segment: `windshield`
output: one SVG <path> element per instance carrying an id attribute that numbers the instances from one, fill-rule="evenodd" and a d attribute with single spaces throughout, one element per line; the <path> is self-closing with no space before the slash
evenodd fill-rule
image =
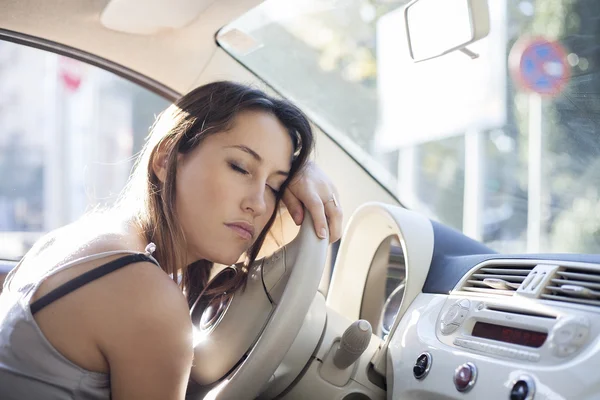
<path id="1" fill-rule="evenodd" d="M 595 0 L 490 0 L 490 35 L 467 48 L 480 56 L 474 60 L 458 51 L 424 62 L 414 63 L 407 54 L 402 10 L 409 1 L 377 0 L 301 0 L 287 1 L 269 0 L 221 30 L 217 38 L 222 47 L 279 92 L 299 104 L 320 127 L 360 162 L 406 206 L 454 227 L 502 252 L 599 252 L 600 248 L 600 135 L 600 44 L 600 2 Z"/>

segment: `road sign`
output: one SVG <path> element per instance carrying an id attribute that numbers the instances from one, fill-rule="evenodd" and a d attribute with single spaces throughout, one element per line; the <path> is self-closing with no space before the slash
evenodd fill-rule
<path id="1" fill-rule="evenodd" d="M 548 96 L 556 96 L 562 91 L 569 81 L 570 75 L 570 66 L 567 61 L 567 53 L 560 43 L 541 38 L 523 40 L 517 42 L 510 52 L 509 59 L 510 70 L 516 82 L 525 90 Z"/>

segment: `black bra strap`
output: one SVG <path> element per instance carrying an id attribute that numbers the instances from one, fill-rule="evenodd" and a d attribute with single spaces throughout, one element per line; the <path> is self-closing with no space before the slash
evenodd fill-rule
<path id="1" fill-rule="evenodd" d="M 130 264 L 140 262 L 151 262 L 158 265 L 154 259 L 142 253 L 130 254 L 107 263 L 88 271 L 56 288 L 43 296 L 30 305 L 31 313 L 34 314 L 53 302 L 83 286 L 95 280 L 119 269 Z"/>

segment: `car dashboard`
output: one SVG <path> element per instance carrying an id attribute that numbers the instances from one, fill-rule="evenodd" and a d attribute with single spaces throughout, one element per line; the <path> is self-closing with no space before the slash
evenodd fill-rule
<path id="1" fill-rule="evenodd" d="M 440 399 L 600 399 L 600 376 L 591 372 L 600 356 L 600 254 L 500 254 L 455 230 L 405 209 L 380 203 L 370 203 L 357 210 L 350 220 L 340 247 L 326 304 L 349 319 L 365 318 L 375 327 L 374 331 L 381 343 L 376 353 L 369 355 L 373 370 L 386 378 L 386 395 L 388 399 Z M 363 279 L 363 289 L 348 296 L 351 279 Z M 376 302 L 375 292 L 379 293 L 380 302 L 377 314 L 364 305 L 365 301 Z"/>
<path id="2" fill-rule="evenodd" d="M 569 261 L 580 257 L 575 255 L 548 255 L 543 259 L 493 256 L 471 267 L 450 291 L 445 293 L 426 292 L 433 286 L 425 284 L 423 292 L 417 296 L 399 321 L 388 343 L 388 397 L 395 399 L 444 399 L 465 398 L 482 399 L 600 399 L 600 377 L 592 372 L 599 356 L 600 310 L 600 265 L 593 262 Z M 472 255 L 454 257 L 454 267 L 461 258 L 472 260 Z M 430 269 L 429 274 L 443 272 Z M 453 268 L 451 263 L 443 269 Z"/>

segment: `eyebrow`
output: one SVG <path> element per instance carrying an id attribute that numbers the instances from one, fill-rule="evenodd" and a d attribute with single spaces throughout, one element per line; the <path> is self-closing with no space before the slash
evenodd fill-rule
<path id="1" fill-rule="evenodd" d="M 259 162 L 263 161 L 262 157 L 256 152 L 250 148 L 244 145 L 234 145 L 230 146 L 226 146 L 226 148 L 231 148 L 235 149 L 240 150 L 249 154 L 256 160 Z M 288 172 L 280 170 L 275 172 L 277 173 L 276 174 L 288 177 L 289 173 L 290 172 Z"/>

